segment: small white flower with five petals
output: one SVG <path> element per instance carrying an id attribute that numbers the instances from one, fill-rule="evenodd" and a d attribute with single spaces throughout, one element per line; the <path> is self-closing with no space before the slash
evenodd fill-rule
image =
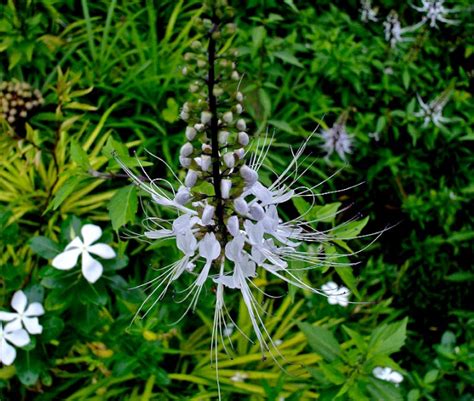
<path id="1" fill-rule="evenodd" d="M 111 259 L 116 256 L 115 252 L 109 245 L 101 243 L 93 244 L 102 236 L 102 230 L 99 226 L 91 224 L 87 224 L 82 227 L 81 231 L 82 239 L 79 237 L 74 238 L 66 247 L 64 251 L 55 257 L 52 262 L 53 267 L 62 270 L 68 270 L 73 268 L 77 263 L 79 255 L 82 255 L 82 272 L 87 281 L 94 283 L 100 278 L 103 272 L 103 268 L 102 264 L 90 255 L 93 254 L 105 259 Z"/>
<path id="2" fill-rule="evenodd" d="M 28 299 L 23 291 L 19 290 L 13 295 L 11 303 L 12 307 L 17 313 L 0 311 L 0 320 L 8 322 L 7 327 L 9 331 L 21 330 L 23 327 L 31 334 L 42 334 L 43 327 L 39 323 L 38 317 L 44 314 L 43 306 L 39 302 L 34 302 L 28 305 Z"/>

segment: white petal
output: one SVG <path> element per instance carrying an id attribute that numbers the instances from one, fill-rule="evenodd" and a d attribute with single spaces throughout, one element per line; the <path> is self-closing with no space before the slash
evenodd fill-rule
<path id="1" fill-rule="evenodd" d="M 215 207 L 211 205 L 206 205 L 202 213 L 202 215 L 201 220 L 203 225 L 209 225 L 212 223 L 212 219 L 214 218 L 215 211 Z"/>
<path id="2" fill-rule="evenodd" d="M 16 352 L 15 348 L 10 345 L 2 338 L 0 341 L 0 362 L 1 362 L 5 365 L 11 365 L 14 361 L 16 357 Z"/>
<path id="3" fill-rule="evenodd" d="M 22 328 L 22 321 L 19 315 L 17 315 L 15 319 L 8 323 L 5 327 L 5 331 L 13 331 L 18 330 Z"/>
<path id="4" fill-rule="evenodd" d="M 25 311 L 27 303 L 27 298 L 23 291 L 19 290 L 14 293 L 11 303 L 12 308 L 17 311 L 17 312 L 22 313 Z"/>
<path id="5" fill-rule="evenodd" d="M 245 240 L 243 236 L 241 235 L 235 237 L 225 245 L 225 254 L 226 258 L 232 261 L 236 262 L 241 259 L 242 254 Z"/>
<path id="6" fill-rule="evenodd" d="M 24 317 L 23 320 L 24 325 L 26 330 L 31 334 L 41 334 L 43 330 L 43 328 L 39 323 L 39 321 L 37 317 Z"/>
<path id="7" fill-rule="evenodd" d="M 0 311 L 0 321 L 10 321 L 14 319 L 18 316 L 17 313 L 8 312 Z"/>
<path id="8" fill-rule="evenodd" d="M 194 255 L 194 253 L 197 247 L 197 241 L 191 231 L 187 231 L 186 233 L 177 235 L 176 240 L 177 246 L 185 255 L 190 256 Z"/>
<path id="9" fill-rule="evenodd" d="M 230 217 L 229 218 L 227 222 L 227 228 L 230 234 L 235 237 L 238 236 L 240 232 L 238 216 L 234 215 Z"/>
<path id="10" fill-rule="evenodd" d="M 214 233 L 206 233 L 206 234 L 199 244 L 199 250 L 200 256 L 204 258 L 208 261 L 214 260 L 220 255 L 221 249 L 221 245 L 217 240 Z"/>
<path id="11" fill-rule="evenodd" d="M 222 275 L 212 281 L 216 282 L 215 283 L 224 285 L 225 287 L 233 289 L 238 288 L 239 288 L 239 284 L 234 275 L 230 276 L 231 275 Z"/>
<path id="12" fill-rule="evenodd" d="M 83 244 L 82 240 L 78 237 L 76 237 L 66 246 L 64 251 L 72 250 L 73 249 L 82 248 Z"/>
<path id="13" fill-rule="evenodd" d="M 54 258 L 52 262 L 52 266 L 58 269 L 63 270 L 68 270 L 74 267 L 77 263 L 78 256 L 82 253 L 80 249 L 73 249 L 61 253 Z"/>
<path id="14" fill-rule="evenodd" d="M 81 232 L 83 238 L 83 242 L 85 246 L 89 246 L 100 238 L 102 234 L 102 230 L 99 226 L 91 224 L 87 224 L 82 227 Z"/>
<path id="15" fill-rule="evenodd" d="M 322 291 L 329 295 L 339 288 L 335 282 L 329 281 L 321 287 Z"/>
<path id="16" fill-rule="evenodd" d="M 26 316 L 31 317 L 43 315 L 45 312 L 43 307 L 40 303 L 36 302 L 32 303 L 27 307 L 27 308 L 24 314 Z"/>
<path id="17" fill-rule="evenodd" d="M 91 283 L 95 283 L 101 276 L 103 271 L 103 267 L 101 263 L 96 260 L 92 258 L 88 252 L 83 252 L 82 261 L 82 272 L 87 281 Z"/>
<path id="18" fill-rule="evenodd" d="M 99 256 L 104 259 L 111 259 L 115 257 L 116 255 L 115 251 L 108 245 L 103 243 L 99 243 L 88 247 L 88 252 L 92 253 Z"/>
<path id="19" fill-rule="evenodd" d="M 399 372 L 393 371 L 389 374 L 389 381 L 391 381 L 393 383 L 398 384 L 402 382 L 403 381 L 403 377 Z"/>
<path id="20" fill-rule="evenodd" d="M 6 326 L 4 336 L 6 340 L 18 347 L 22 347 L 26 345 L 30 342 L 30 338 L 27 332 L 23 329 L 21 329 L 13 331 L 7 331 L 7 327 Z"/>

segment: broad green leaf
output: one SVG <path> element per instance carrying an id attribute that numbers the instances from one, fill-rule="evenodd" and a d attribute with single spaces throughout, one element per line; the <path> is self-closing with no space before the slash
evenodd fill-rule
<path id="1" fill-rule="evenodd" d="M 344 224 L 344 223 L 332 231 L 333 237 L 340 240 L 345 240 L 352 239 L 358 236 L 362 230 L 366 225 L 368 223 L 369 217 L 365 217 L 364 219 Z"/>
<path id="2" fill-rule="evenodd" d="M 126 224 L 134 221 L 138 208 L 138 200 L 136 187 L 134 185 L 130 185 L 118 190 L 110 200 L 108 206 L 109 214 L 113 229 L 117 230 Z"/>
<path id="3" fill-rule="evenodd" d="M 50 259 L 54 257 L 62 251 L 57 244 L 50 239 L 46 237 L 42 236 L 38 236 L 32 238 L 29 243 L 30 246 L 33 252 L 46 259 Z"/>
<path id="4" fill-rule="evenodd" d="M 385 324 L 375 329 L 369 341 L 369 355 L 384 354 L 388 355 L 400 350 L 404 343 L 406 338 L 406 329 L 408 318 L 406 318 L 401 321 L 390 324 Z"/>
<path id="5" fill-rule="evenodd" d="M 373 378 L 369 378 L 370 384 L 367 385 L 367 390 L 372 396 L 374 400 L 393 401 L 403 401 L 400 391 L 395 385 L 390 383 L 386 382 Z"/>
<path id="6" fill-rule="evenodd" d="M 307 338 L 309 344 L 313 351 L 319 354 L 324 358 L 330 362 L 336 360 L 341 354 L 341 350 L 339 344 L 331 332 L 326 329 L 306 323 L 298 323 L 298 325 L 303 332 Z"/>

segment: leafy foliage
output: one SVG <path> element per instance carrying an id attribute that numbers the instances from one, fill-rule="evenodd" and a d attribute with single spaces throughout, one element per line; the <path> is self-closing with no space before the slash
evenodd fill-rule
<path id="1" fill-rule="evenodd" d="M 352 291 L 354 303 L 345 308 L 329 305 L 325 297 L 290 290 L 262 275 L 255 284 L 277 298 L 263 303 L 265 322 L 281 355 L 276 357 L 283 370 L 270 358 L 263 360 L 258 348 L 236 329 L 219 349 L 219 373 L 224 399 L 275 400 L 471 400 L 474 380 L 474 348 L 472 303 L 473 279 L 471 268 L 474 222 L 470 207 L 474 195 L 472 68 L 474 53 L 472 7 L 468 0 L 452 1 L 458 23 L 431 29 L 426 25 L 412 33 L 414 40 L 392 49 L 384 39 L 382 20 L 395 8 L 404 27 L 417 23 L 421 15 L 408 4 L 386 0 L 372 3 L 378 10 L 378 22 L 360 22 L 358 1 L 281 2 L 249 0 L 245 6 L 234 1 L 238 33 L 232 40 L 241 53 L 239 70 L 246 72 L 241 84 L 255 135 L 274 131 L 275 145 L 268 156 L 269 167 L 277 171 L 288 164 L 289 148 L 317 128 L 326 129 L 347 112 L 347 131 L 354 137 L 354 149 L 345 162 L 335 155 L 326 158 L 317 132 L 310 139 L 310 166 L 300 179 L 310 186 L 327 179 L 323 191 L 345 190 L 324 195 L 316 206 L 296 197 L 284 212 L 291 218 L 295 208 L 320 230 L 355 216 L 355 220 L 342 228 L 337 245 L 348 251 L 365 249 L 352 258 L 353 268 L 322 269 L 320 273 L 301 271 L 300 279 L 320 286 L 329 280 L 340 281 Z M 146 151 L 157 154 L 178 172 L 177 152 L 184 136 L 178 106 L 187 97 L 187 87 L 179 73 L 184 53 L 193 41 L 192 27 L 201 10 L 199 1 L 29 1 L 0 4 L 0 79 L 25 81 L 41 91 L 46 101 L 19 127 L 0 120 L 0 306 L 6 312 L 13 293 L 21 287 L 30 300 L 43 303 L 46 313 L 39 319 L 44 331 L 18 352 L 14 365 L 0 367 L 0 399 L 71 400 L 208 400 L 216 397 L 215 366 L 208 360 L 212 312 L 209 301 L 194 315 L 176 323 L 183 310 L 170 294 L 143 317 L 132 319 L 145 298 L 143 288 L 130 289 L 155 278 L 178 251 L 167 241 L 149 244 L 134 239 L 135 225 L 158 213 L 120 171 L 115 154 L 132 167 L 147 166 L 155 177 L 166 176 L 160 166 L 145 162 Z M 77 270 L 59 271 L 50 264 L 87 222 L 104 228 L 103 241 L 112 245 L 119 256 L 103 262 L 105 275 L 92 286 Z M 418 96 L 429 101 L 445 91 L 451 95 L 442 113 L 452 121 L 443 126 L 423 125 L 423 119 L 417 118 Z M 374 367 L 387 366 L 405 375 L 400 386 L 374 378 Z M 245 334 L 250 333 L 251 324 L 241 307 L 233 319 Z M 372 244 L 369 239 L 348 239 L 392 227 Z"/>

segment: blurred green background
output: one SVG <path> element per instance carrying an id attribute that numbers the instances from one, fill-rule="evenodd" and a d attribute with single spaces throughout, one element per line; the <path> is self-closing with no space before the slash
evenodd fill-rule
<path id="1" fill-rule="evenodd" d="M 350 260 L 359 263 L 350 271 L 320 270 L 304 277 L 318 287 L 332 279 L 356 289 L 347 308 L 329 305 L 324 297 L 287 289 L 282 283 L 259 278 L 257 283 L 280 298 L 264 302 L 266 324 L 284 355 L 283 370 L 270 358 L 263 362 L 257 347 L 236 331 L 233 335 L 235 354 L 232 360 L 222 352 L 220 377 L 224 400 L 474 400 L 473 242 L 474 238 L 473 110 L 474 39 L 473 7 L 469 0 L 445 2 L 457 23 L 423 27 L 406 35 L 413 39 L 392 49 L 384 38 L 383 20 L 394 9 L 404 27 L 416 24 L 422 16 L 407 3 L 388 0 L 373 2 L 379 21 L 362 22 L 359 1 L 263 1 L 233 2 L 238 30 L 231 42 L 240 52 L 238 68 L 244 76 L 241 87 L 251 134 L 270 132 L 276 136 L 268 162 L 280 172 L 291 156 L 289 145 L 296 146 L 319 126 L 309 145 L 311 167 L 303 181 L 312 185 L 343 169 L 324 185 L 327 191 L 364 183 L 354 188 L 322 197 L 320 205 L 352 206 L 326 223 L 330 225 L 359 214 L 370 218 L 363 235 L 395 225 L 367 249 Z M 184 123 L 179 120 L 180 107 L 186 100 L 189 81 L 182 76 L 183 56 L 196 36 L 193 27 L 202 10 L 200 1 L 4 0 L 0 6 L 0 82 L 26 82 L 41 92 L 44 102 L 13 123 L 0 119 L 0 305 L 7 311 L 13 293 L 19 289 L 44 305 L 43 332 L 18 354 L 13 366 L 0 365 L 0 400 L 213 400 L 217 395 L 214 367 L 210 365 L 209 352 L 213 313 L 211 289 L 205 294 L 196 313 L 173 326 L 183 310 L 171 293 L 142 319 L 131 320 L 145 297 L 144 289 L 129 289 L 155 277 L 157 268 L 176 259 L 178 252 L 171 242 L 147 244 L 133 238 L 145 213 L 162 213 L 145 206 L 112 157 L 113 153 L 134 164 L 133 151 L 143 160 L 151 176 L 162 177 L 168 173 L 145 152 L 159 155 L 178 172 L 178 150 L 184 139 Z M 88 221 L 103 227 L 102 242 L 113 244 L 119 257 L 104 264 L 105 274 L 95 285 L 52 268 L 49 261 L 69 242 L 70 232 Z M 347 130 L 354 138 L 353 150 L 345 162 L 336 155 L 325 157 L 319 132 L 331 126 L 345 112 Z M 452 121 L 439 128 L 413 115 L 419 110 L 417 94 L 427 102 L 444 93 L 450 96 L 442 114 Z M 373 378 L 372 368 L 386 365 L 404 374 L 404 381 L 398 386 Z M 236 322 L 246 330 L 251 326 L 236 295 Z M 365 247 L 370 240 L 362 238 L 348 243 L 355 250 Z"/>

